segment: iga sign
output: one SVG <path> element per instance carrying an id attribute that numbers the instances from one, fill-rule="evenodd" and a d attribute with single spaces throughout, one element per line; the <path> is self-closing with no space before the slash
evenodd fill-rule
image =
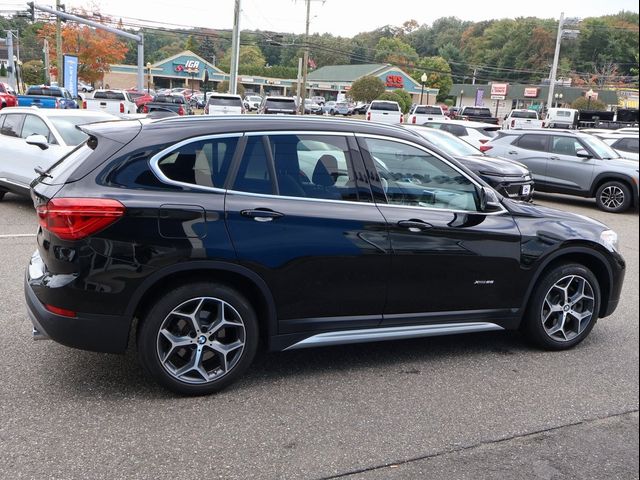
<path id="1" fill-rule="evenodd" d="M 402 76 L 400 75 L 387 75 L 385 84 L 387 87 L 398 88 L 403 88 L 404 86 L 404 80 Z"/>
<path id="2" fill-rule="evenodd" d="M 491 85 L 491 91 L 490 93 L 493 98 L 495 96 L 506 97 L 508 90 L 508 84 L 504 83 L 495 83 Z"/>
<path id="3" fill-rule="evenodd" d="M 179 64 L 175 65 L 174 69 L 176 72 L 197 73 L 199 72 L 199 66 L 200 62 L 196 60 L 190 60 L 183 64 Z"/>
<path id="4" fill-rule="evenodd" d="M 533 87 L 529 87 L 531 88 L 525 88 L 524 91 L 524 97 L 527 98 L 537 98 L 539 94 L 539 88 Z"/>

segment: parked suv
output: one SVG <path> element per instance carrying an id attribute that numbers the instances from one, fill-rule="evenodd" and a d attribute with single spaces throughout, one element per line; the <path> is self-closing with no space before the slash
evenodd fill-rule
<path id="1" fill-rule="evenodd" d="M 601 140 L 593 136 L 569 130 L 510 131 L 500 133 L 485 146 L 484 150 L 488 155 L 516 160 L 526 165 L 533 174 L 537 190 L 542 191 L 561 193 L 596 199 L 597 206 L 602 210 L 617 213 L 638 205 L 638 161 L 621 158 L 615 150 Z"/>
<path id="2" fill-rule="evenodd" d="M 617 251 L 617 235 L 602 224 L 581 216 L 503 198 L 466 169 L 411 131 L 372 123 L 307 117 L 230 116 L 129 121 L 83 127 L 91 138 L 33 183 L 32 195 L 39 219 L 38 248 L 31 258 L 25 281 L 26 301 L 36 337 L 49 337 L 67 346 L 105 352 L 124 352 L 133 327 L 142 366 L 165 387 L 184 394 L 202 394 L 218 390 L 236 379 L 252 362 L 260 339 L 271 350 L 288 350 L 327 345 L 522 328 L 527 338 L 545 349 L 558 350 L 574 347 L 587 336 L 599 318 L 609 316 L 617 306 L 626 265 Z"/>
<path id="3" fill-rule="evenodd" d="M 271 96 L 266 96 L 263 100 L 258 113 L 263 114 L 278 114 L 297 115 L 297 106 L 296 101 L 293 97 Z"/>

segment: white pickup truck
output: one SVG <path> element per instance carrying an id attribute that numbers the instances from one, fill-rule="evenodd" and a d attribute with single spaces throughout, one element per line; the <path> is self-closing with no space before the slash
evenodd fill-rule
<path id="1" fill-rule="evenodd" d="M 398 103 L 394 101 L 375 100 L 371 102 L 366 114 L 366 120 L 369 121 L 391 124 L 399 124 L 404 123 L 404 116 Z"/>
<path id="2" fill-rule="evenodd" d="M 95 91 L 92 98 L 87 98 L 83 103 L 83 108 L 95 111 L 102 111 L 113 114 L 133 114 L 137 113 L 137 106 L 127 91 L 123 90 L 107 90 L 101 89 Z"/>
<path id="3" fill-rule="evenodd" d="M 540 120 L 537 112 L 533 110 L 521 109 L 514 109 L 509 112 L 509 114 L 505 115 L 502 125 L 502 130 L 517 129 L 527 129 L 542 128 L 543 124 L 542 120 Z"/>
<path id="4" fill-rule="evenodd" d="M 429 121 L 438 120 L 447 121 L 450 119 L 445 116 L 441 107 L 437 105 L 414 105 L 409 112 L 407 123 L 421 125 Z"/>

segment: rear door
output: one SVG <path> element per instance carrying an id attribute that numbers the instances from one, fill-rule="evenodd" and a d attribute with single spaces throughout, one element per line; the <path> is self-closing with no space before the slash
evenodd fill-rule
<path id="1" fill-rule="evenodd" d="M 512 141 L 511 145 L 506 145 L 501 155 L 509 159 L 518 161 L 526 165 L 533 175 L 536 186 L 546 184 L 552 183 L 547 176 L 547 167 L 549 154 L 548 150 L 550 137 L 549 135 L 532 134 L 523 134 Z"/>
<path id="2" fill-rule="evenodd" d="M 243 156 L 226 195 L 226 216 L 228 229 L 240 263 L 258 273 L 268 284 L 275 299 L 280 333 L 288 333 L 372 326 L 379 324 L 384 306 L 391 259 L 385 220 L 373 201 L 362 161 L 352 135 L 306 134 L 273 132 L 247 135 Z"/>

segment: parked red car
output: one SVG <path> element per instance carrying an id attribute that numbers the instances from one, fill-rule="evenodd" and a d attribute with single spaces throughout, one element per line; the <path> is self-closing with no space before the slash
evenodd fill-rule
<path id="1" fill-rule="evenodd" d="M 14 90 L 8 84 L 0 82 L 0 108 L 17 106 L 18 104 L 16 94 Z"/>
<path id="2" fill-rule="evenodd" d="M 145 91 L 141 91 L 129 90 L 129 94 L 133 100 L 136 105 L 138 112 L 142 112 L 144 105 L 152 101 L 154 97 Z"/>

